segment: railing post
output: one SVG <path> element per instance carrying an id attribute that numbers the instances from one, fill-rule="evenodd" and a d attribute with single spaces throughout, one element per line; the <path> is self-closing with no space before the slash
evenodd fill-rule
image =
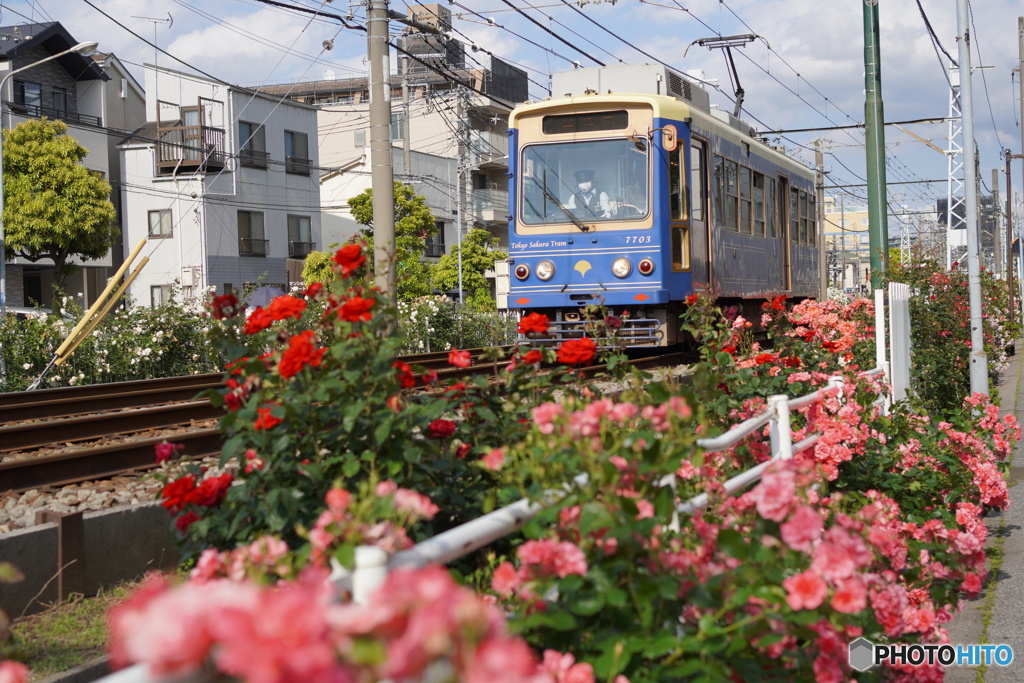
<path id="1" fill-rule="evenodd" d="M 876 358 L 876 367 L 882 367 L 886 360 L 886 326 L 885 303 L 885 292 L 881 289 L 874 289 L 875 318 Z"/>
<path id="2" fill-rule="evenodd" d="M 791 459 L 793 454 L 792 449 L 792 437 L 790 417 L 789 398 L 785 395 L 774 395 L 768 398 L 768 404 L 774 415 L 771 422 L 771 450 L 773 459 Z"/>
<path id="3" fill-rule="evenodd" d="M 366 604 L 373 592 L 383 584 L 388 574 L 388 555 L 383 549 L 373 546 L 358 546 L 355 550 L 354 562 L 355 566 L 352 575 L 352 593 L 354 602 L 360 604 Z"/>

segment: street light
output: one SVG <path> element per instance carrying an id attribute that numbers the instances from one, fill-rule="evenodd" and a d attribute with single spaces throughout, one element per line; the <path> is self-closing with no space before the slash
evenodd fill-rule
<path id="1" fill-rule="evenodd" d="M 0 79 L 0 321 L 6 317 L 6 266 L 5 235 L 2 215 L 4 207 L 3 196 L 2 131 L 3 127 L 2 104 L 3 93 L 9 79 L 13 76 L 44 63 L 71 53 L 77 53 L 83 56 L 88 56 L 95 52 L 98 42 L 82 42 L 70 48 L 9 72 Z M 6 384 L 6 373 L 2 355 L 0 355 L 0 381 Z"/>

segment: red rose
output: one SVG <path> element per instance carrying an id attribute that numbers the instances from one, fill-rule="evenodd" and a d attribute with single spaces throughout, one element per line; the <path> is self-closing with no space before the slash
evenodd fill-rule
<path id="1" fill-rule="evenodd" d="M 307 305 L 306 301 L 290 295 L 282 295 L 274 299 L 270 304 L 267 310 L 274 321 L 283 320 L 290 317 L 296 319 L 300 318 Z"/>
<path id="2" fill-rule="evenodd" d="M 342 277 L 347 277 L 355 271 L 365 263 L 365 256 L 362 252 L 362 247 L 356 244 L 349 244 L 339 249 L 336 253 L 333 259 L 338 268 Z"/>
<path id="3" fill-rule="evenodd" d="M 338 314 L 341 319 L 351 322 L 365 321 L 369 321 L 372 316 L 368 311 L 377 303 L 372 299 L 368 299 L 358 296 L 354 296 L 345 302 L 339 309 Z"/>
<path id="4" fill-rule="evenodd" d="M 305 331 L 292 337 L 289 343 L 289 347 L 283 352 L 282 357 L 278 365 L 278 371 L 281 376 L 287 379 L 296 375 L 306 366 L 316 367 L 320 365 L 326 349 L 317 349 L 312 342 L 312 338 L 316 333 L 312 331 Z"/>
<path id="5" fill-rule="evenodd" d="M 233 293 L 220 296 L 214 297 L 211 304 L 211 309 L 213 317 L 219 320 L 233 317 L 241 311 L 237 297 Z"/>
<path id="6" fill-rule="evenodd" d="M 557 358 L 559 362 L 569 365 L 575 365 L 588 364 L 594 359 L 597 350 L 595 342 L 589 336 L 577 339 L 571 339 L 562 343 L 557 352 Z"/>
<path id="7" fill-rule="evenodd" d="M 455 432 L 456 428 L 455 423 L 449 420 L 441 419 L 435 419 L 428 425 L 427 432 L 427 436 L 431 438 L 442 439 L 449 438 Z"/>
<path id="8" fill-rule="evenodd" d="M 523 364 L 533 364 L 540 363 L 543 357 L 541 351 L 536 349 L 532 349 L 523 358 Z"/>
<path id="9" fill-rule="evenodd" d="M 215 507 L 222 501 L 232 481 L 232 476 L 226 473 L 222 475 L 205 479 L 199 486 L 187 494 L 186 502 L 196 505 L 207 507 Z"/>
<path id="10" fill-rule="evenodd" d="M 471 366 L 471 355 L 469 351 L 460 351 L 454 348 L 449 351 L 448 362 L 455 367 L 465 368 Z"/>
<path id="11" fill-rule="evenodd" d="M 316 298 L 323 290 L 323 286 L 320 282 L 315 282 L 310 284 L 304 292 L 304 296 L 310 299 Z"/>
<path id="12" fill-rule="evenodd" d="M 177 518 L 174 523 L 177 530 L 181 532 L 185 532 L 193 524 L 201 519 L 198 515 L 191 511 L 189 511 Z"/>
<path id="13" fill-rule="evenodd" d="M 403 388 L 411 388 L 415 386 L 416 381 L 411 368 L 408 364 L 400 361 L 394 361 L 393 366 L 397 371 L 398 377 L 400 384 Z"/>
<path id="14" fill-rule="evenodd" d="M 276 320 L 271 316 L 267 310 L 261 307 L 257 307 L 249 316 L 244 327 L 245 334 L 253 334 L 266 329 Z"/>
<path id="15" fill-rule="evenodd" d="M 523 334 L 527 334 L 531 332 L 542 333 L 547 333 L 549 326 L 549 319 L 546 315 L 538 313 L 531 313 L 521 318 L 518 325 L 518 331 Z"/>
<path id="16" fill-rule="evenodd" d="M 271 414 L 272 409 L 277 405 L 272 403 L 257 409 L 258 417 L 253 427 L 258 430 L 268 430 L 284 421 L 280 418 L 276 417 Z"/>
<path id="17" fill-rule="evenodd" d="M 179 479 L 172 481 L 165 485 L 161 491 L 162 502 L 162 506 L 173 514 L 180 512 L 188 501 L 188 496 L 195 488 L 195 481 L 193 475 L 187 475 Z"/>

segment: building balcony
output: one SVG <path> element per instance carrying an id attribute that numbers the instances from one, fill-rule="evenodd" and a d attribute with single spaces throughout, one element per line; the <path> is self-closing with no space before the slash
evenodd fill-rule
<path id="1" fill-rule="evenodd" d="M 299 175 L 309 176 L 311 172 L 311 160 L 299 157 L 290 156 L 286 157 L 285 169 L 287 173 Z"/>
<path id="2" fill-rule="evenodd" d="M 242 148 L 239 152 L 239 162 L 241 166 L 260 169 L 268 169 L 270 156 L 268 152 L 246 148 Z"/>
<path id="3" fill-rule="evenodd" d="M 224 142 L 225 134 L 223 129 L 199 125 L 194 126 L 158 127 L 157 158 L 158 175 L 168 175 L 175 172 L 214 171 L 222 170 L 225 165 Z"/>
<path id="4" fill-rule="evenodd" d="M 263 239 L 239 238 L 239 256 L 252 257 L 266 257 L 268 254 L 269 240 Z"/>
<path id="5" fill-rule="evenodd" d="M 314 250 L 316 246 L 315 243 L 311 242 L 289 241 L 289 258 L 303 259 Z"/>
<path id="6" fill-rule="evenodd" d="M 56 120 L 60 120 L 66 123 L 75 123 L 98 127 L 103 126 L 101 117 L 82 114 L 65 110 L 62 111 L 39 105 L 28 104 L 4 101 L 3 106 L 14 114 L 19 114 L 31 118 L 45 118 Z"/>
<path id="7" fill-rule="evenodd" d="M 508 192 L 504 189 L 475 189 L 471 195 L 471 199 L 473 215 L 479 220 L 486 222 L 506 222 L 509 213 L 508 206 Z"/>

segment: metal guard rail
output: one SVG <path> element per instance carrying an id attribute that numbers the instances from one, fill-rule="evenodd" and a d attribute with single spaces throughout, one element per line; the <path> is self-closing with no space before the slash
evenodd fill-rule
<path id="1" fill-rule="evenodd" d="M 375 546 L 361 546 L 356 549 L 354 568 L 349 571 L 337 565 L 331 579 L 340 592 L 350 592 L 354 601 L 364 604 L 385 579 L 390 570 L 416 568 L 434 564 L 444 564 L 479 549 L 520 528 L 546 506 L 559 501 L 569 489 L 568 484 L 565 489 L 547 491 L 539 502 L 523 499 L 419 543 L 409 550 L 397 552 L 389 558 L 385 551 Z M 798 409 L 820 400 L 822 388 L 814 392 L 794 399 L 784 395 L 769 396 L 767 407 L 758 414 L 736 425 L 720 436 L 697 440 L 697 445 L 706 452 L 724 451 L 770 422 L 772 458 L 729 479 L 722 486 L 727 493 L 732 493 L 757 481 L 768 466 L 777 460 L 788 459 L 814 445 L 821 435 L 814 434 L 796 443 L 792 442 L 789 416 L 793 409 Z M 173 679 L 151 677 L 144 665 L 135 665 L 100 679 L 100 683 L 167 683 Z M 677 506 L 673 526 L 678 526 L 678 516 L 691 514 L 709 503 L 708 494 L 700 494 Z M 861 376 L 883 376 L 887 373 L 882 367 L 862 372 Z M 844 383 L 841 377 L 831 377 L 828 388 L 840 388 Z M 889 400 L 883 395 L 873 403 L 887 409 Z M 674 474 L 663 479 L 664 485 L 674 485 Z M 587 482 L 586 475 L 581 475 L 574 480 L 582 486 Z"/>

